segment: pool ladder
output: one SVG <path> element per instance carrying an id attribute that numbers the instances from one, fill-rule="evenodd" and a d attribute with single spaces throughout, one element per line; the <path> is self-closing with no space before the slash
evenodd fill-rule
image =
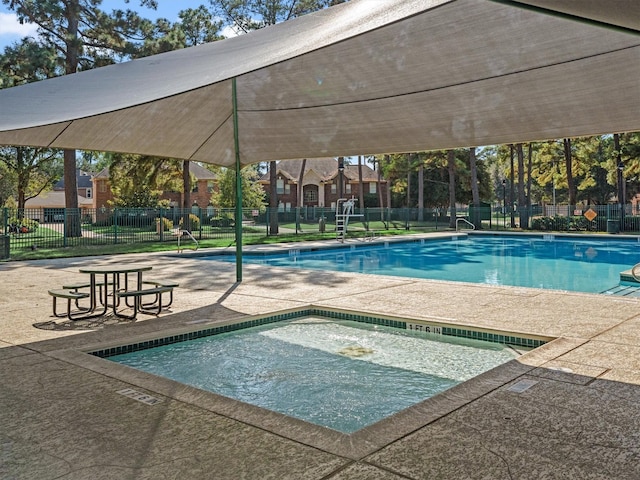
<path id="1" fill-rule="evenodd" d="M 456 232 L 459 231 L 459 223 L 462 222 L 463 222 L 471 226 L 474 231 L 475 229 L 475 225 L 466 219 L 461 217 L 456 219 Z"/>

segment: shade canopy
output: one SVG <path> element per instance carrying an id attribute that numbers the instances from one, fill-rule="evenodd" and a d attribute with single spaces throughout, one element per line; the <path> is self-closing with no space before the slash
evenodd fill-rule
<path id="1" fill-rule="evenodd" d="M 122 152 L 178 158 L 227 166 L 235 164 L 232 78 L 236 81 L 238 151 L 241 165 L 272 160 L 405 152 L 520 142 L 640 130 L 640 2 L 636 0 L 539 0 L 517 1 L 465 0 L 352 0 L 344 4 L 234 38 L 0 91 L 0 144 Z"/>

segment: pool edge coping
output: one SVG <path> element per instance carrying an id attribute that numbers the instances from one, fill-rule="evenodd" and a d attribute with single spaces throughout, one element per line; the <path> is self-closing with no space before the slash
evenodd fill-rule
<path id="1" fill-rule="evenodd" d="M 547 337 L 544 343 L 517 358 L 455 386 L 433 397 L 420 402 L 353 433 L 347 434 L 193 387 L 165 378 L 110 361 L 92 354 L 98 348 L 122 343 L 128 340 L 147 341 L 152 338 L 201 327 L 200 323 L 186 322 L 185 326 L 138 335 L 125 335 L 120 339 L 81 347 L 49 351 L 44 354 L 126 383 L 132 387 L 144 390 L 141 394 L 154 397 L 159 395 L 167 399 L 185 403 L 299 443 L 336 455 L 354 460 L 359 460 L 394 442 L 507 385 L 574 348 L 574 341 L 562 348 L 562 338 Z M 240 324 L 269 314 L 246 316 L 215 324 Z M 314 305 L 304 306 L 271 313 L 271 317 L 284 311 L 288 314 L 306 312 Z M 425 324 L 430 323 L 419 319 L 408 319 L 413 322 Z M 331 310 L 343 312 L 354 312 L 336 309 Z M 325 307 L 316 307 L 322 310 L 329 310 Z M 385 314 L 376 317 L 391 317 Z"/>

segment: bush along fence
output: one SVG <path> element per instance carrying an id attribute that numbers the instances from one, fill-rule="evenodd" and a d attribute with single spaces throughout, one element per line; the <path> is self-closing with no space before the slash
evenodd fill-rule
<path id="1" fill-rule="evenodd" d="M 174 242 L 187 231 L 198 241 L 209 239 L 228 239 L 231 243 L 235 238 L 235 210 L 194 207 L 190 209 L 155 209 L 151 208 L 109 209 L 13 209 L 5 208 L 0 210 L 0 258 L 6 258 L 9 250 L 140 243 L 149 242 Z M 640 233 L 640 213 L 630 206 L 606 205 L 572 207 L 560 206 L 533 207 L 525 211 L 497 206 L 485 206 L 478 208 L 456 209 L 456 217 L 467 221 L 453 222 L 455 228 L 470 229 L 469 221 L 479 228 L 491 230 L 576 231 L 620 233 Z M 242 220 L 243 238 L 248 241 L 273 234 L 272 223 L 277 223 L 279 235 L 313 235 L 335 239 L 336 212 L 333 208 L 305 207 L 288 211 L 273 211 L 265 208 L 244 210 Z M 348 221 L 347 234 L 359 235 L 388 231 L 433 231 L 451 229 L 450 211 L 446 209 L 388 208 L 356 209 Z"/>

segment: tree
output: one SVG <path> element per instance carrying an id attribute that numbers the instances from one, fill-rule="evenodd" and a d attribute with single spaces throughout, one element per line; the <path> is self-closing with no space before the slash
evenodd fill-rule
<path id="1" fill-rule="evenodd" d="M 61 172 L 61 159 L 58 150 L 28 148 L 22 147 L 17 148 L 4 147 L 0 149 L 0 161 L 8 171 L 13 172 L 15 183 L 15 194 L 17 198 L 17 209 L 24 209 L 27 200 L 35 197 L 41 193 L 50 190 L 54 182 L 59 176 Z"/>
<path id="2" fill-rule="evenodd" d="M 9 199 L 13 199 L 15 188 L 16 181 L 14 178 L 14 173 L 8 169 L 4 163 L 0 162 L 0 208 L 9 206 Z M 12 208 L 16 205 L 11 205 Z"/>
<path id="3" fill-rule="evenodd" d="M 109 170 L 110 180 L 114 201 L 114 206 L 123 207 L 157 207 L 161 193 L 165 190 L 178 191 L 183 181 L 182 170 L 182 161 L 162 159 L 155 157 L 127 154 L 110 154 L 111 162 Z"/>
<path id="4" fill-rule="evenodd" d="M 241 169 L 242 195 L 242 207 L 247 208 L 258 209 L 264 207 L 265 197 L 264 188 L 257 182 L 259 175 L 257 165 L 251 165 Z M 221 172 L 219 183 L 219 191 L 213 195 L 213 202 L 223 208 L 234 208 L 236 201 L 236 174 L 235 170 L 228 168 L 223 168 Z"/>
<path id="5" fill-rule="evenodd" d="M 173 23 L 164 18 L 157 19 L 154 24 L 147 24 L 144 33 L 145 38 L 142 46 L 134 53 L 133 57 L 138 58 L 211 42 L 225 38 L 219 34 L 223 22 L 215 18 L 212 13 L 203 5 L 194 9 L 181 10 L 178 14 L 179 20 Z"/>
<path id="6" fill-rule="evenodd" d="M 116 57 L 124 58 L 135 50 L 134 44 L 143 38 L 142 32 L 147 29 L 150 22 L 141 18 L 133 11 L 114 10 L 110 15 L 99 9 L 103 0 L 3 0 L 1 1 L 16 13 L 20 22 L 29 22 L 38 25 L 38 42 L 47 48 L 55 51 L 59 68 L 51 74 L 55 75 L 68 74 L 113 63 Z M 64 163 L 65 201 L 70 216 L 65 223 L 65 235 L 72 237 L 81 236 L 80 215 L 73 213 L 78 211 L 76 172 L 76 150 L 64 150 Z M 140 4 L 155 9 L 158 3 L 154 0 L 140 0 Z"/>

